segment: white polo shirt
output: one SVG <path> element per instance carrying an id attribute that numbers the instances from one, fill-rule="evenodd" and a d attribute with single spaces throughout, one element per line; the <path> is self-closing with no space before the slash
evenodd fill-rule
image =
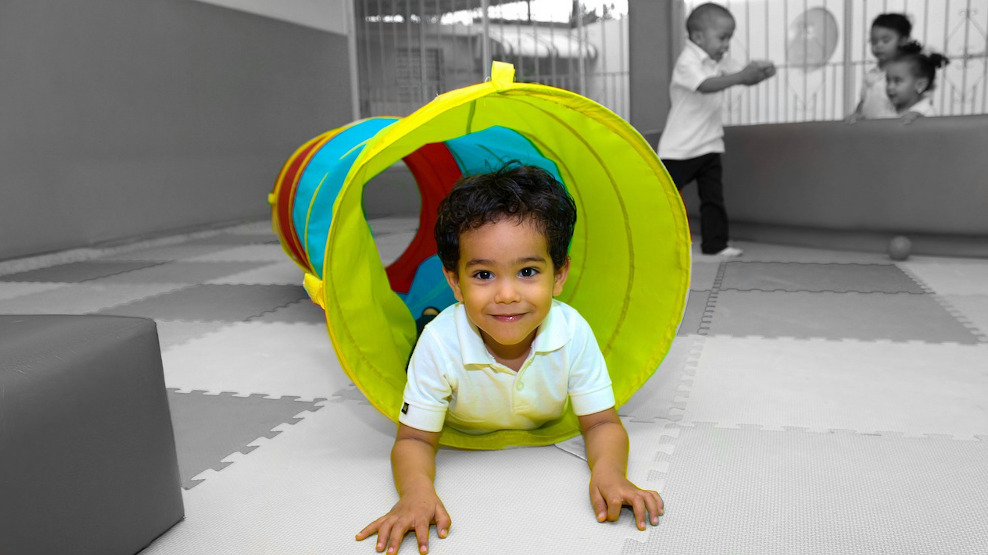
<path id="1" fill-rule="evenodd" d="M 657 148 L 658 156 L 663 159 L 684 160 L 715 152 L 724 153 L 722 110 L 724 91 L 701 93 L 696 89 L 707 79 L 739 71 L 741 64 L 725 57 L 720 62 L 713 60 L 701 47 L 688 40 L 674 67 L 670 86 L 671 108 Z"/>
<path id="2" fill-rule="evenodd" d="M 896 110 L 888 97 L 886 87 L 886 72 L 875 64 L 864 73 L 861 95 L 861 116 L 865 119 L 885 119 L 898 117 Z"/>
<path id="3" fill-rule="evenodd" d="M 589 325 L 576 310 L 562 302 L 554 300 L 546 319 L 537 331 L 530 354 L 517 373 L 496 361 L 485 346 L 478 328 L 469 321 L 462 302 L 447 308 L 425 327 L 411 358 L 399 422 L 422 431 L 440 432 L 444 424 L 466 433 L 481 434 L 503 429 L 534 429 L 561 416 L 569 402 L 577 415 L 591 414 L 615 406 L 615 400 L 605 362 Z"/>

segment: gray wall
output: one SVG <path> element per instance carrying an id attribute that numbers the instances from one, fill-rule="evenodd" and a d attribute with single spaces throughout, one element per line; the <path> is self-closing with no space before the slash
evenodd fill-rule
<path id="1" fill-rule="evenodd" d="M 629 57 L 630 109 L 629 122 L 646 137 L 655 136 L 663 130 L 670 107 L 669 87 L 673 68 L 679 54 L 685 31 L 683 27 L 684 16 L 682 0 L 629 0 Z"/>
<path id="2" fill-rule="evenodd" d="M 184 0 L 88 0 L 84 2 L 33 0 L 0 3 L 0 248 L 0 260 L 268 216 L 266 197 L 284 160 L 307 139 L 352 120 L 346 37 L 216 6 Z"/>

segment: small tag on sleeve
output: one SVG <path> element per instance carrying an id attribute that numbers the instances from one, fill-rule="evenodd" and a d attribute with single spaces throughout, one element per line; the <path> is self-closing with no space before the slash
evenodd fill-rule
<path id="1" fill-rule="evenodd" d="M 401 412 L 402 414 L 406 414 L 408 413 L 409 405 L 406 401 L 401 408 Z"/>

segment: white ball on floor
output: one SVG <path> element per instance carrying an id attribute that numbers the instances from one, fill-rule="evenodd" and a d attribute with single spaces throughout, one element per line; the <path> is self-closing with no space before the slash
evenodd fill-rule
<path id="1" fill-rule="evenodd" d="M 891 239 L 888 246 L 888 252 L 890 259 L 898 261 L 903 261 L 909 258 L 911 251 L 911 242 L 907 237 L 901 236 L 896 236 Z"/>

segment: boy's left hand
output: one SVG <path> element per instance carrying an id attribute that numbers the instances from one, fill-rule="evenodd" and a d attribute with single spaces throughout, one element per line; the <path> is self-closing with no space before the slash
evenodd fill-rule
<path id="1" fill-rule="evenodd" d="M 629 505 L 633 510 L 638 530 L 644 530 L 646 516 L 650 517 L 651 525 L 658 525 L 658 518 L 663 512 L 663 501 L 657 492 L 650 490 L 642 490 L 620 474 L 602 470 L 598 472 L 592 472 L 590 483 L 590 497 L 598 522 L 617 521 L 623 505 Z"/>

